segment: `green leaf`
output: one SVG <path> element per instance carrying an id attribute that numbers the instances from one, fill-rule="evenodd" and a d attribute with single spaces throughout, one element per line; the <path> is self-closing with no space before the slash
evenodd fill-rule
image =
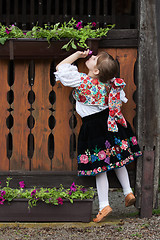
<path id="1" fill-rule="evenodd" d="M 5 38 L 0 38 L 0 42 L 3 46 L 4 44 L 5 43 L 7 39 Z"/>
<path id="2" fill-rule="evenodd" d="M 73 40 L 71 44 L 71 45 L 73 49 L 77 49 L 77 47 L 74 42 Z"/>

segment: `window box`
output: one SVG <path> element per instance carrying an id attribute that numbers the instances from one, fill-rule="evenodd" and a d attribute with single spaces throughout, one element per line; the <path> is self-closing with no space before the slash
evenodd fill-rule
<path id="1" fill-rule="evenodd" d="M 0 206 L 0 221 L 7 222 L 14 222 L 16 221 L 21 222 L 25 221 L 26 222 L 90 222 L 91 220 L 93 199 L 89 199 L 81 200 L 75 199 L 73 205 L 70 201 L 66 200 L 63 200 L 63 205 L 58 205 L 58 206 L 50 204 L 47 204 L 43 202 L 37 202 L 36 206 L 29 209 L 28 206 L 28 200 L 26 199 L 14 199 L 10 204 L 6 203 Z"/>

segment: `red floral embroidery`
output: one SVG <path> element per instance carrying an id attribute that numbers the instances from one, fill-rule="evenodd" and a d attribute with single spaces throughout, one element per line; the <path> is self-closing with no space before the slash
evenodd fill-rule
<path id="1" fill-rule="evenodd" d="M 86 97 L 84 95 L 80 96 L 82 95 L 79 96 L 80 102 L 85 102 L 86 101 Z"/>
<path id="2" fill-rule="evenodd" d="M 98 80 L 96 79 L 94 79 L 90 81 L 95 85 L 98 85 Z"/>

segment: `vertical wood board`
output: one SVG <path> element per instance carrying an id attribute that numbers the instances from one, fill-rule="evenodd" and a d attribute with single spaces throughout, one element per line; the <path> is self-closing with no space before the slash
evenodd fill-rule
<path id="1" fill-rule="evenodd" d="M 12 130 L 11 128 L 11 132 L 13 136 L 13 153 L 10 160 L 10 170 L 29 170 L 29 161 L 27 153 L 27 144 L 29 132 L 29 129 L 27 125 L 27 118 L 28 118 L 30 114 L 28 110 L 30 107 L 30 105 L 28 101 L 28 93 L 30 89 L 28 82 L 28 66 L 29 62 L 24 60 L 25 61 L 20 61 L 18 60 L 14 62 L 15 70 L 15 79 L 12 88 L 14 92 L 13 110 L 12 114 L 14 119 L 14 124 Z"/>
<path id="2" fill-rule="evenodd" d="M 33 157 L 31 160 L 31 169 L 40 171 L 41 170 L 51 170 L 51 162 L 48 155 L 48 138 L 51 131 L 49 128 L 48 121 L 50 114 L 49 107 L 50 109 L 51 105 L 49 102 L 49 94 L 52 89 L 52 87 L 50 84 L 50 77 L 49 75 L 50 71 L 50 67 L 51 61 L 43 60 L 38 60 L 36 61 L 35 62 L 35 79 L 34 84 L 32 88 L 35 94 L 35 101 L 33 104 L 33 116 L 35 120 L 35 125 L 33 129 L 32 128 L 32 133 L 34 137 L 34 152 Z"/>
<path id="3" fill-rule="evenodd" d="M 70 157 L 70 135 L 72 134 L 72 130 L 70 128 L 69 124 L 69 120 L 72 114 L 72 105 L 69 100 L 69 97 L 72 90 L 73 89 L 69 87 L 65 87 L 59 82 L 57 82 L 53 89 L 55 89 L 54 90 L 56 94 L 56 103 L 55 105 L 56 109 L 55 113 L 56 125 L 53 132 L 54 133 L 55 143 L 55 152 L 52 164 L 53 168 L 53 170 L 72 170 L 72 163 Z"/>
<path id="4" fill-rule="evenodd" d="M 9 112 L 6 110 L 10 107 L 7 101 L 7 93 L 10 89 L 10 88 L 7 81 L 8 75 L 7 77 L 8 65 L 8 61 L 6 60 L 0 60 L 0 81 L 1 85 L 0 90 L 0 154 L 1 152 L 0 161 L 0 170 L 4 171 L 8 171 L 9 169 L 9 160 L 7 157 L 7 136 L 9 132 L 9 128 L 8 130 L 6 123 L 6 120 L 9 115 Z"/>

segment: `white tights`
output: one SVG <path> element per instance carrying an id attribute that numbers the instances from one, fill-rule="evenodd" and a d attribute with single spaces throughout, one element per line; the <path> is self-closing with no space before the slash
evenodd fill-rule
<path id="1" fill-rule="evenodd" d="M 101 173 L 97 175 L 96 176 L 96 183 L 98 196 L 99 204 L 99 210 L 101 211 L 105 206 L 109 205 L 108 197 L 109 185 L 108 181 L 107 172 L 103 172 L 105 173 Z M 130 183 L 128 174 L 127 170 L 125 166 L 121 167 L 123 168 L 119 168 L 114 170 L 119 181 L 122 187 L 124 195 L 127 196 L 130 192 L 131 194 L 132 190 L 130 186 Z"/>

